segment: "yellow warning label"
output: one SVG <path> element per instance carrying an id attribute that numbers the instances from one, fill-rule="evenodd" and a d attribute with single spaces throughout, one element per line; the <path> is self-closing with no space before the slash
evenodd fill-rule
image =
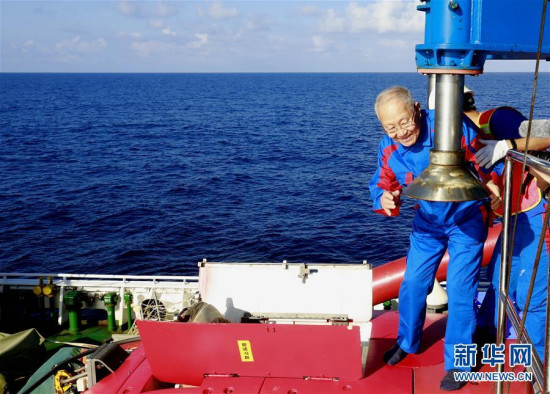
<path id="1" fill-rule="evenodd" d="M 238 345 L 242 363 L 243 362 L 252 362 L 254 361 L 252 352 L 251 347 L 250 341 L 246 340 L 238 340 Z"/>

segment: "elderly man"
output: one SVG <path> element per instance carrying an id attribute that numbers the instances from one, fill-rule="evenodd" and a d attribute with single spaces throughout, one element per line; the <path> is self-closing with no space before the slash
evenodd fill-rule
<path id="1" fill-rule="evenodd" d="M 441 389 L 450 391 L 459 389 L 466 383 L 455 381 L 453 372 L 470 370 L 470 365 L 455 365 L 454 346 L 460 344 L 471 344 L 475 328 L 474 299 L 477 286 L 483 246 L 487 233 L 487 214 L 491 204 L 495 207 L 500 204 L 500 193 L 490 177 L 496 174 L 480 172 L 481 178 L 493 192 L 492 201 L 438 202 L 420 201 L 413 222 L 405 275 L 399 291 L 399 324 L 397 342 L 383 357 L 387 364 L 394 365 L 403 360 L 407 354 L 418 352 L 426 310 L 426 296 L 432 289 L 436 271 L 447 248 L 450 258 L 447 274 L 447 287 L 449 302 L 449 312 L 446 330 L 444 350 L 446 374 L 441 382 Z M 374 204 L 375 212 L 388 216 L 398 216 L 403 188 L 414 180 L 429 164 L 429 152 L 434 142 L 434 112 L 420 109 L 419 103 L 414 102 L 408 89 L 396 86 L 385 90 L 378 95 L 375 105 L 375 111 L 382 126 L 386 133 L 379 145 L 378 168 L 369 185 Z M 475 152 L 471 146 L 477 135 L 475 126 L 465 117 L 462 128 L 467 159 L 473 161 Z"/>

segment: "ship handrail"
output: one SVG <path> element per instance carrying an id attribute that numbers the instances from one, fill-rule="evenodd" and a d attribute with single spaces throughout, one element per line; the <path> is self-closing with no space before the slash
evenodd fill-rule
<path id="1" fill-rule="evenodd" d="M 191 293 L 197 293 L 199 286 L 199 276 L 131 275 L 87 274 L 51 273 L 5 272 L 0 272 L 0 293 L 4 292 L 6 288 L 24 290 L 47 284 L 55 286 L 56 290 L 49 298 L 48 305 L 56 304 L 63 305 L 65 292 L 77 289 L 102 293 L 111 292 L 117 292 L 121 301 L 127 291 L 145 291 L 150 292 L 161 291 L 167 294 L 182 294 Z M 124 312 L 125 302 L 118 302 L 115 311 L 115 319 L 123 323 L 126 316 Z M 57 320 L 60 326 L 67 318 L 67 314 L 63 307 L 59 307 Z"/>
<path id="2" fill-rule="evenodd" d="M 158 280 L 162 281 L 166 280 L 175 281 L 198 281 L 198 276 L 191 275 L 187 276 L 151 275 L 120 275 L 98 274 L 79 274 L 57 273 L 22 273 L 18 272 L 16 273 L 0 272 L 0 279 L 7 279 L 7 277 L 27 277 L 38 278 L 42 277 L 46 279 L 50 277 L 55 278 L 76 278 L 99 279 L 125 279 L 148 280 Z"/>
<path id="3" fill-rule="evenodd" d="M 521 327 L 520 319 L 511 299 L 508 294 L 508 288 L 510 272 L 509 266 L 512 262 L 512 249 L 513 245 L 510 239 L 511 231 L 512 201 L 512 186 L 513 178 L 512 173 L 513 161 L 524 163 L 526 167 L 532 168 L 550 176 L 550 162 L 530 154 L 510 149 L 505 156 L 504 187 L 503 200 L 502 237 L 502 249 L 500 267 L 500 282 L 498 294 L 499 305 L 497 318 L 497 345 L 504 343 L 507 316 L 519 335 L 518 342 L 530 345 L 532 350 L 532 369 L 535 382 L 541 391 L 548 392 L 545 388 L 550 387 L 550 300 L 548 290 L 547 294 L 546 323 L 545 334 L 545 349 L 544 360 L 541 360 L 534 348 L 526 327 Z M 498 381 L 497 386 L 497 394 L 503 393 L 503 381 Z M 504 364 L 496 366 L 498 372 L 504 372 Z M 540 237 L 544 237 L 544 227 Z"/>
<path id="4" fill-rule="evenodd" d="M 52 284 L 57 286 L 74 287 L 114 288 L 117 288 L 123 286 L 126 288 L 139 288 L 164 289 L 171 288 L 176 289 L 193 288 L 198 287 L 198 281 L 163 281 L 159 282 L 153 281 L 116 281 L 112 280 L 108 281 L 102 280 L 60 280 L 58 281 L 52 281 Z M 24 287 L 37 285 L 36 279 L 0 279 L 0 286 L 9 286 Z"/>

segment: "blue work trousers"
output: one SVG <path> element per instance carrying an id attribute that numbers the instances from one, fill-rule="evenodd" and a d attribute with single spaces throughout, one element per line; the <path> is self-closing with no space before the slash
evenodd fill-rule
<path id="1" fill-rule="evenodd" d="M 445 370 L 455 369 L 454 360 L 454 344 L 471 344 L 475 327 L 474 299 L 478 283 L 483 247 L 487 234 L 487 228 L 481 209 L 457 223 L 434 223 L 423 218 L 421 212 L 417 212 L 413 221 L 413 229 L 411 235 L 406 270 L 399 294 L 399 313 L 400 317 L 397 343 L 406 353 L 416 353 L 419 349 L 426 312 L 426 297 L 432 289 L 437 269 L 446 250 L 450 253 L 447 275 L 447 288 L 449 307 L 444 348 Z M 464 367 L 457 369 L 470 370 Z"/>
<path id="2" fill-rule="evenodd" d="M 530 217 L 528 212 L 518 214 L 509 284 L 509 296 L 514 301 L 518 312 L 522 312 L 525 306 L 536 255 L 539 239 L 542 229 L 544 214 L 538 214 Z M 525 326 L 537 352 L 542 360 L 544 353 L 548 275 L 548 255 L 547 246 L 543 244 L 538 268 L 526 320 Z M 488 275 L 491 280 L 491 285 L 485 297 L 478 315 L 478 325 L 495 330 L 496 325 L 498 305 L 496 293 L 499 286 L 501 255 L 501 237 L 498 238 L 488 270 Z M 515 220 L 512 216 L 512 225 Z"/>

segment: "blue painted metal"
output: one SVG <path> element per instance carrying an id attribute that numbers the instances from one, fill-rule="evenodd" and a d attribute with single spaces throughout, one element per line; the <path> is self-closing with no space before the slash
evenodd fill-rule
<path id="1" fill-rule="evenodd" d="M 416 8 L 426 13 L 424 44 L 416 45 L 416 61 L 418 69 L 449 69 L 450 72 L 462 70 L 477 72 L 482 71 L 485 61 L 489 59 L 535 59 L 538 45 L 543 6 L 545 0 L 427 0 Z M 550 59 L 550 6 L 548 9 L 543 40 L 542 59 Z"/>

